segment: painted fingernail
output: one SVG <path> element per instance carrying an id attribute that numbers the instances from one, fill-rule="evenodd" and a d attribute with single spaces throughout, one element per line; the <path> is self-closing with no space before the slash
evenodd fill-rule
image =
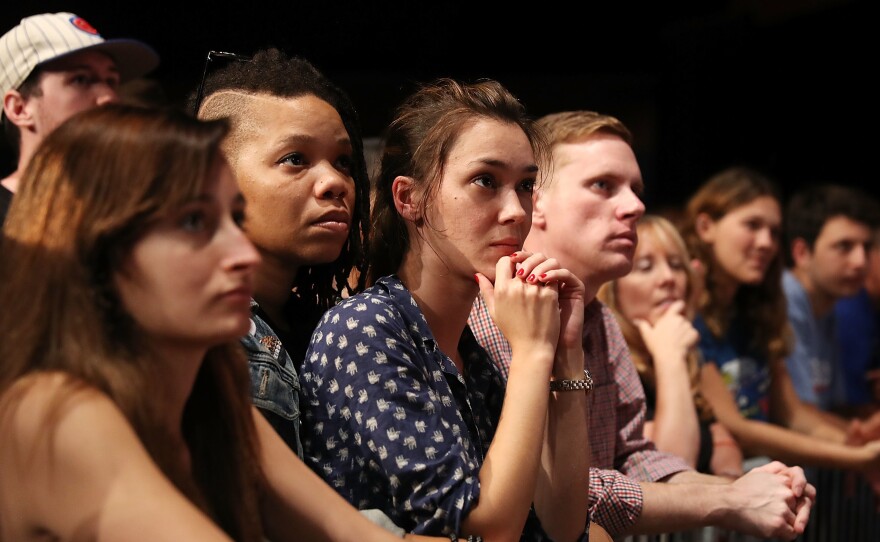
<path id="1" fill-rule="evenodd" d="M 534 274 L 530 274 L 527 279 L 530 282 L 534 282 L 535 280 L 535 276 Z"/>
<path id="2" fill-rule="evenodd" d="M 475 274 L 473 275 L 476 283 L 479 284 L 479 278 L 477 274 Z"/>
<path id="3" fill-rule="evenodd" d="M 516 274 L 519 276 L 522 276 L 524 273 L 524 269 L 520 268 L 517 272 Z"/>
<path id="4" fill-rule="evenodd" d="M 510 257 L 514 257 L 516 256 L 518 252 L 513 252 L 510 256 Z"/>
<path id="5" fill-rule="evenodd" d="M 540 276 L 541 279 L 545 279 L 547 276 L 547 274 L 546 273 L 542 273 Z"/>

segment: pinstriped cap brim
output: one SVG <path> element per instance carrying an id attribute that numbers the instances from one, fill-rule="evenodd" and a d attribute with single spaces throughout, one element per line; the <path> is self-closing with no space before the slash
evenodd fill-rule
<path id="1" fill-rule="evenodd" d="M 123 81 L 144 76 L 159 65 L 159 56 L 151 47 L 142 42 L 131 39 L 116 39 L 106 40 L 87 22 L 73 13 L 61 12 L 35 15 L 22 19 L 20 23 L 0 38 L 0 87 L 3 93 L 12 89 L 18 89 L 36 67 L 46 62 L 86 50 L 102 51 L 113 59 Z"/>

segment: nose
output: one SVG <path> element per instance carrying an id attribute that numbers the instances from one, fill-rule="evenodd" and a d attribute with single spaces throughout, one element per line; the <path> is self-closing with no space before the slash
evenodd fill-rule
<path id="1" fill-rule="evenodd" d="M 105 104 L 118 102 L 119 98 L 117 90 L 106 83 L 100 83 L 96 85 L 96 104 L 100 106 Z"/>
<path id="2" fill-rule="evenodd" d="M 645 212 L 645 206 L 640 197 L 629 187 L 620 191 L 620 200 L 617 208 L 618 212 L 618 217 L 622 220 L 628 220 L 634 222 L 643 216 Z"/>
<path id="3" fill-rule="evenodd" d="M 241 270 L 249 272 L 253 271 L 261 262 L 261 256 L 253 244 L 238 225 L 230 220 L 229 227 L 228 241 L 226 245 L 226 258 L 224 259 L 225 267 L 229 270 Z"/>
<path id="4" fill-rule="evenodd" d="M 315 197 L 319 199 L 333 199 L 344 200 L 348 196 L 353 193 L 353 181 L 350 177 L 329 164 L 325 163 L 316 167 L 316 171 L 318 178 L 314 185 Z"/>
<path id="5" fill-rule="evenodd" d="M 857 269 L 867 269 L 867 256 L 868 252 L 866 246 L 858 243 L 851 253 L 851 262 L 853 266 Z"/>
<path id="6" fill-rule="evenodd" d="M 531 195 L 528 199 L 528 203 L 524 207 L 523 198 L 514 190 L 509 190 L 504 197 L 499 215 L 499 222 L 503 224 L 518 224 L 522 223 L 528 218 L 530 218 L 531 210 Z"/>
<path id="7" fill-rule="evenodd" d="M 669 263 L 665 261 L 657 264 L 657 268 L 658 278 L 660 286 L 665 286 L 674 282 L 674 277 L 675 275 L 672 268 Z"/>
<path id="8" fill-rule="evenodd" d="M 757 247 L 762 248 L 773 248 L 775 244 L 775 237 L 773 233 L 769 227 L 762 227 L 758 232 L 756 236 L 755 243 Z"/>

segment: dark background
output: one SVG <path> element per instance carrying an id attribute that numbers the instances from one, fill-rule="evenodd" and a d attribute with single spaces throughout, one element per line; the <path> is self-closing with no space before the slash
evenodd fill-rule
<path id="1" fill-rule="evenodd" d="M 591 109 L 617 116 L 633 130 L 647 188 L 648 210 L 679 206 L 712 173 L 731 164 L 747 164 L 764 170 L 779 181 L 785 196 L 808 182 L 833 182 L 861 187 L 880 196 L 874 165 L 877 142 L 878 19 L 866 0 L 754 0 L 674 2 L 504 2 L 227 2 L 52 2 L 35 0 L 5 6 L 0 13 L 2 32 L 16 24 L 23 16 L 46 11 L 71 11 L 87 19 L 105 38 L 134 37 L 150 43 L 162 57 L 162 66 L 152 74 L 171 103 L 180 103 L 197 85 L 209 48 L 247 54 L 269 45 L 306 57 L 349 92 L 359 111 L 366 136 L 379 136 L 395 105 L 419 83 L 443 75 L 469 80 L 484 77 L 497 78 L 515 93 L 534 116 L 567 109 Z"/>

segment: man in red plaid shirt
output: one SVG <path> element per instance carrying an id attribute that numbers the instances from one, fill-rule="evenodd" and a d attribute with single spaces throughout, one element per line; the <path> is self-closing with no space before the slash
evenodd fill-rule
<path id="1" fill-rule="evenodd" d="M 626 343 L 611 312 L 594 297 L 602 284 L 630 273 L 637 241 L 636 224 L 646 209 L 640 198 L 643 187 L 641 172 L 631 145 L 631 133 L 618 119 L 586 110 L 551 114 L 539 120 L 551 141 L 553 157 L 552 174 L 536 192 L 532 226 L 523 250 L 548 254 L 584 280 L 587 289 L 584 337 L 585 359 L 594 379 L 589 446 L 593 455 L 589 489 L 592 519 L 612 535 L 661 533 L 688 530 L 710 525 L 763 537 L 792 539 L 804 531 L 816 489 L 807 483 L 802 469 L 775 462 L 753 470 L 733 482 L 692 470 L 681 458 L 660 451 L 642 435 L 646 412 L 645 396 Z M 510 364 L 510 348 L 490 318 L 479 296 L 468 324 L 505 376 Z"/>

